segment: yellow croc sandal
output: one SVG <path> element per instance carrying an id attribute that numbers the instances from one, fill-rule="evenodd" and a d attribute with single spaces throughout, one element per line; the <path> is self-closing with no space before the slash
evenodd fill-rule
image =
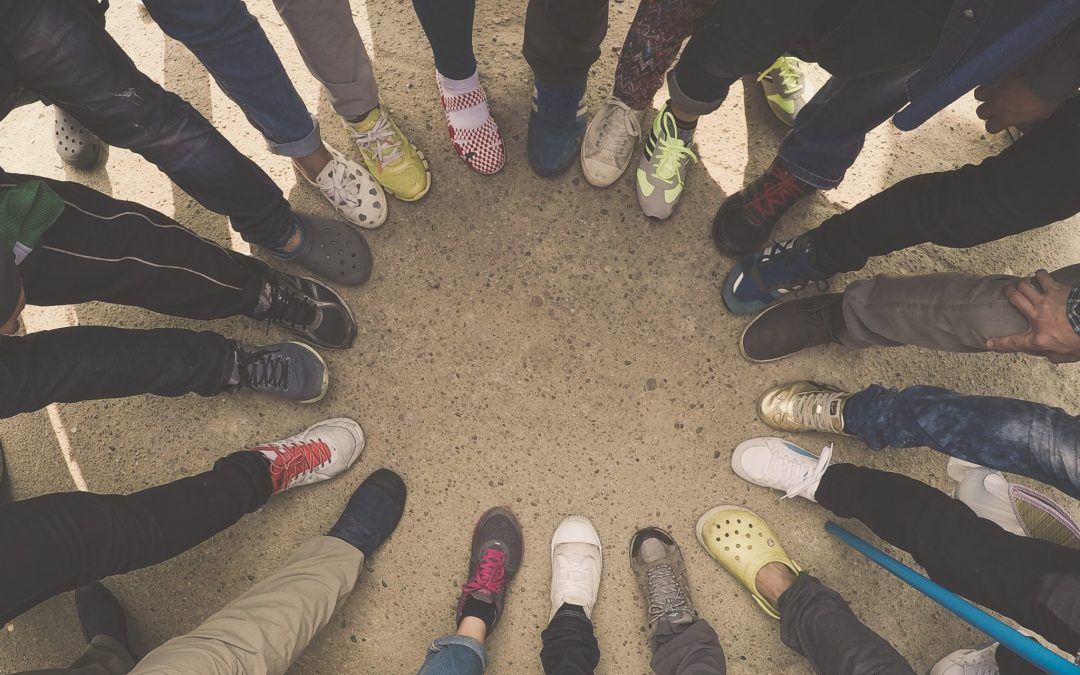
<path id="1" fill-rule="evenodd" d="M 787 554 L 776 535 L 760 516 L 745 508 L 732 505 L 723 505 L 711 509 L 701 516 L 696 525 L 696 532 L 699 543 L 730 573 L 748 589 L 754 599 L 770 616 L 779 619 L 780 613 L 758 591 L 755 583 L 758 572 L 766 565 L 773 562 L 779 562 L 797 573 L 803 571 Z"/>

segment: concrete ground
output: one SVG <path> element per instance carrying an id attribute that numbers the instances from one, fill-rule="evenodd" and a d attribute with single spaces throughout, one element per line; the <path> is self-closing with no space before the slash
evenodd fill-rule
<path id="1" fill-rule="evenodd" d="M 731 262 L 714 252 L 706 228 L 718 203 L 768 166 L 784 130 L 771 116 L 755 85 L 737 86 L 721 110 L 702 121 L 698 135 L 701 164 L 692 168 L 686 197 L 670 222 L 651 223 L 638 210 L 629 175 L 607 191 L 586 186 L 577 167 L 555 180 L 539 179 L 527 167 L 524 148 L 531 75 L 520 55 L 524 3 L 478 2 L 475 40 L 482 72 L 508 146 L 509 166 L 495 178 L 472 174 L 451 152 L 436 99 L 430 52 L 408 1 L 353 0 L 355 12 L 394 117 L 430 158 L 436 179 L 431 194 L 418 204 L 393 203 L 387 226 L 369 235 L 377 270 L 367 286 L 343 292 L 358 314 L 360 339 L 350 351 L 326 354 L 334 376 L 328 397 L 316 406 L 298 406 L 253 395 L 133 399 L 66 405 L 0 423 L 15 498 L 75 488 L 62 444 L 92 491 L 127 493 L 206 470 L 220 454 L 290 434 L 323 417 L 350 416 L 362 422 L 370 442 L 358 467 L 332 482 L 287 493 L 207 543 L 162 565 L 107 581 L 129 612 L 134 646 L 142 653 L 187 630 L 276 569 L 299 543 L 327 529 L 355 486 L 374 468 L 388 466 L 403 474 L 411 492 L 406 515 L 396 534 L 373 559 L 352 597 L 294 666 L 292 673 L 415 673 L 430 640 L 452 630 L 452 606 L 466 570 L 468 539 L 476 516 L 491 505 L 507 504 L 517 512 L 526 531 L 526 556 L 501 627 L 490 643 L 493 673 L 539 673 L 540 633 L 548 618 L 548 537 L 561 518 L 572 513 L 592 517 L 609 553 L 595 619 L 603 655 L 599 673 L 644 673 L 649 669 L 641 602 L 625 557 L 631 534 L 646 524 L 670 528 L 683 547 L 698 608 L 720 634 L 732 673 L 807 673 L 807 663 L 779 642 L 777 625 L 696 545 L 692 529 L 698 514 L 720 502 L 750 506 L 771 522 L 797 560 L 847 597 L 857 613 L 924 673 L 940 654 L 985 641 L 981 635 L 823 533 L 826 512 L 812 503 L 789 501 L 739 480 L 728 467 L 729 452 L 740 440 L 769 431 L 753 416 L 754 399 L 769 384 L 808 377 L 845 386 L 935 384 L 971 393 L 1005 395 L 1059 405 L 1076 401 L 1077 370 L 1019 356 L 942 354 L 908 348 L 862 352 L 815 350 L 775 364 L 755 367 L 740 359 L 735 342 L 745 321 L 725 313 L 718 287 Z M 1008 141 L 983 132 L 968 97 L 914 133 L 878 129 L 841 188 L 810 198 L 784 221 L 780 236 L 792 235 L 912 174 L 948 168 L 998 152 Z M 9 170 L 83 182 L 111 195 L 149 204 L 218 242 L 235 242 L 224 217 L 205 211 L 139 156 L 113 148 L 104 166 L 85 174 L 63 167 L 51 147 L 52 111 L 35 105 L 13 113 L 0 127 L 0 164 Z M 329 216 L 330 209 L 260 137 L 185 48 L 171 41 L 130 2 L 118 2 L 109 13 L 109 29 L 148 75 L 193 102 L 238 148 L 264 166 L 298 208 Z M 1023 274 L 1080 260 L 1072 221 L 966 252 L 924 246 L 872 263 L 860 276 L 962 269 Z M 65 665 L 83 648 L 69 593 L 28 612 L 0 631 L 0 668 L 7 671 Z M 330 143 L 346 149 L 349 141 L 268 0 L 250 1 Z M 207 325 L 93 303 L 73 308 L 27 312 L 31 329 L 70 322 L 137 327 Z M 837 442 L 837 458 L 906 473 L 947 490 L 944 457 L 924 449 L 875 455 L 847 438 Z M 613 1 L 609 36 L 591 79 L 588 102 L 594 110 L 609 90 L 621 41 L 636 5 Z M 240 317 L 208 326 L 253 343 L 287 336 Z M 816 450 L 827 439 L 809 434 L 799 440 Z"/>

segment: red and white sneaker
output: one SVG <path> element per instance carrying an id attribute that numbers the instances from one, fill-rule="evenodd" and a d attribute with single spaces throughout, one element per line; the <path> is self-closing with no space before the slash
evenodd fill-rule
<path id="1" fill-rule="evenodd" d="M 282 440 L 250 448 L 254 452 L 260 452 L 269 459 L 271 480 L 274 494 L 295 487 L 320 482 L 341 474 L 355 463 L 362 453 L 365 445 L 365 436 L 359 424 L 349 418 L 331 418 L 318 423 L 300 433 Z"/>
<path id="2" fill-rule="evenodd" d="M 487 95 L 482 85 L 466 94 L 448 96 L 444 91 L 438 74 L 436 80 L 439 87 L 440 101 L 447 119 L 448 133 L 456 153 L 461 157 L 470 168 L 484 175 L 494 174 L 503 168 L 505 161 L 505 146 L 497 124 L 489 112 L 487 118 L 478 128 L 455 128 L 450 122 L 450 113 L 465 110 L 482 104 L 487 105 Z"/>

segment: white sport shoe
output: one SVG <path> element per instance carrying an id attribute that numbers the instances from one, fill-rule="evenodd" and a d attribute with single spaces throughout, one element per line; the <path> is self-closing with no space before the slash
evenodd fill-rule
<path id="1" fill-rule="evenodd" d="M 980 517 L 990 520 L 1009 532 L 1023 536 L 1028 536 L 1015 512 L 1009 492 L 1009 483 L 1001 472 L 955 458 L 950 458 L 947 465 L 947 474 L 958 483 L 953 496 L 968 506 Z"/>
<path id="2" fill-rule="evenodd" d="M 633 156 L 640 133 L 639 113 L 628 107 L 623 101 L 612 95 L 607 98 L 599 111 L 588 124 L 581 147 L 582 170 L 587 182 L 596 187 L 608 187 L 618 180 L 627 169 Z"/>
<path id="3" fill-rule="evenodd" d="M 326 146 L 333 158 L 322 170 L 314 180 L 306 179 L 320 190 L 338 214 L 354 225 L 367 229 L 377 228 L 384 224 L 387 216 L 387 201 L 382 188 L 366 168 L 346 157 L 333 147 Z"/>
<path id="4" fill-rule="evenodd" d="M 598 534 L 589 520 L 580 516 L 570 516 L 562 521 L 553 534 L 551 545 L 551 617 L 564 604 L 580 605 L 590 620 L 599 589 L 602 566 L 602 547 Z"/>
<path id="5" fill-rule="evenodd" d="M 998 643 L 994 643 L 982 649 L 963 649 L 952 652 L 939 661 L 930 671 L 929 675 L 998 675 L 999 671 L 995 656 Z"/>
<path id="6" fill-rule="evenodd" d="M 832 452 L 832 444 L 826 445 L 819 457 L 794 444 L 775 437 L 760 437 L 745 441 L 737 446 L 732 454 L 731 463 L 734 472 L 745 480 L 758 485 L 784 491 L 786 498 L 801 496 L 812 501 L 822 475 L 828 467 Z"/>
<path id="7" fill-rule="evenodd" d="M 342 473 L 353 465 L 362 454 L 365 444 L 365 435 L 359 424 L 349 418 L 331 418 L 315 424 L 300 433 L 282 440 L 251 448 L 251 452 L 260 452 L 270 461 L 270 474 L 274 493 L 327 480 Z"/>

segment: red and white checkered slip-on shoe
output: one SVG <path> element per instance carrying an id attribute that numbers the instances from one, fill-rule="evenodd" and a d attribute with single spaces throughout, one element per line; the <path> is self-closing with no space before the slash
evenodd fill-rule
<path id="1" fill-rule="evenodd" d="M 444 112 L 447 116 L 448 133 L 456 153 L 474 170 L 485 175 L 495 174 L 505 165 L 505 146 L 497 124 L 490 114 L 480 127 L 457 129 L 449 121 L 449 114 L 487 102 L 487 95 L 482 85 L 466 94 L 448 96 L 444 93 L 440 84 L 440 99 Z"/>

